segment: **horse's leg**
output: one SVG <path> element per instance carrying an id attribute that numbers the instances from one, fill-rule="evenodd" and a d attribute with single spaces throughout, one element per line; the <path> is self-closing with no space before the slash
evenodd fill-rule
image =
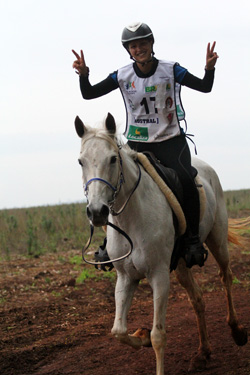
<path id="1" fill-rule="evenodd" d="M 166 314 L 170 283 L 169 278 L 169 270 L 167 269 L 162 270 L 158 269 L 154 274 L 153 277 L 149 277 L 148 280 L 153 290 L 154 308 L 154 312 L 153 327 L 151 333 L 151 341 L 156 357 L 156 375 L 164 375 L 164 352 L 166 345 L 166 335 L 165 326 Z"/>
<path id="2" fill-rule="evenodd" d="M 234 306 L 232 295 L 232 272 L 229 263 L 229 254 L 227 246 L 227 225 L 224 225 L 224 229 L 221 224 L 213 227 L 213 229 L 207 238 L 206 243 L 217 262 L 219 266 L 220 270 L 220 277 L 226 293 L 228 313 L 227 318 L 228 325 L 230 326 L 233 338 L 236 344 L 240 346 L 247 344 L 247 332 L 245 328 L 239 324 L 236 312 Z"/>
<path id="3" fill-rule="evenodd" d="M 206 368 L 207 362 L 210 356 L 211 352 L 210 344 L 209 344 L 207 331 L 205 317 L 205 303 L 203 299 L 202 292 L 200 288 L 194 279 L 191 270 L 187 268 L 183 260 L 184 259 L 180 259 L 177 268 L 175 272 L 178 280 L 182 286 L 186 289 L 191 303 L 193 307 L 196 314 L 198 328 L 199 334 L 199 346 L 197 355 L 194 356 L 191 361 L 189 370 L 202 370 Z"/>
<path id="4" fill-rule="evenodd" d="M 136 331 L 133 335 L 129 335 L 127 331 L 127 317 L 132 301 L 134 293 L 138 285 L 138 281 L 131 280 L 126 274 L 122 274 L 118 272 L 117 281 L 115 291 L 115 300 L 116 306 L 115 319 L 113 327 L 111 332 L 121 342 L 129 345 L 138 350 L 142 346 L 150 346 L 150 335 L 149 331 L 144 329 Z"/>

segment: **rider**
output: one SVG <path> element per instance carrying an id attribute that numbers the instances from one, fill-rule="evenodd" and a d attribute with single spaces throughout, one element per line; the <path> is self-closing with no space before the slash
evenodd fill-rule
<path id="1" fill-rule="evenodd" d="M 91 99 L 99 97 L 108 93 L 115 89 L 120 88 L 124 100 L 127 116 L 127 121 L 125 133 L 130 147 L 138 152 L 149 151 L 155 154 L 156 158 L 164 165 L 176 171 L 183 186 L 184 200 L 183 210 L 187 221 L 187 230 L 185 236 L 185 257 L 187 266 L 191 268 L 193 264 L 204 265 L 206 251 L 200 241 L 199 232 L 199 217 L 200 213 L 199 196 L 194 178 L 190 152 L 186 139 L 186 135 L 180 125 L 180 121 L 185 119 L 185 114 L 180 97 L 180 89 L 182 85 L 201 92 L 210 92 L 213 86 L 215 66 L 218 56 L 214 51 L 215 41 L 210 49 L 210 42 L 207 49 L 205 72 L 203 79 L 199 79 L 175 62 L 155 59 L 153 50 L 154 38 L 151 30 L 147 24 L 138 22 L 125 27 L 122 33 L 122 44 L 128 52 L 133 62 L 109 75 L 106 79 L 95 85 L 91 85 L 89 81 L 89 68 L 86 66 L 82 49 L 79 56 L 74 50 L 72 51 L 77 59 L 72 65 L 79 75 L 81 92 L 84 99 Z"/>

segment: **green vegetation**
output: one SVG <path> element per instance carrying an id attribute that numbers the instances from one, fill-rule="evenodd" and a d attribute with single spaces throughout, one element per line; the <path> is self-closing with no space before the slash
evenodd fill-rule
<path id="1" fill-rule="evenodd" d="M 250 189 L 246 189 L 244 190 L 228 191 L 224 192 L 225 201 L 226 203 L 227 209 L 230 216 L 230 213 L 237 214 L 239 211 L 244 210 L 250 210 Z"/>
<path id="2" fill-rule="evenodd" d="M 240 279 L 239 281 L 235 275 L 232 281 L 233 284 L 240 284 Z"/>
<path id="3" fill-rule="evenodd" d="M 86 279 L 96 279 L 97 275 L 96 277 L 96 272 L 94 268 L 91 268 L 87 269 L 87 268 L 83 270 L 76 280 L 76 283 L 79 284 L 83 283 Z"/>
<path id="4" fill-rule="evenodd" d="M 86 204 L 71 204 L 67 205 L 45 206 L 32 208 L 3 210 L 0 211 L 0 258 L 9 259 L 14 255 L 23 255 L 36 257 L 47 252 L 58 252 L 59 250 L 80 249 L 85 245 L 90 235 L 89 226 L 89 222 L 86 216 Z M 93 245 L 97 247 L 101 244 L 105 235 L 101 228 L 96 228 L 93 240 Z M 79 258 L 71 259 L 72 264 L 80 264 L 80 255 Z M 64 261 L 62 254 L 60 254 L 61 261 Z"/>
<path id="5" fill-rule="evenodd" d="M 22 255 L 36 257 L 47 252 L 60 252 L 59 257 L 61 262 L 68 261 L 76 267 L 82 264 L 81 255 L 66 259 L 61 252 L 62 250 L 80 249 L 85 245 L 89 237 L 89 223 L 86 214 L 86 204 L 75 203 L 77 204 L 69 204 L 18 209 L 0 210 L 0 258 L 9 259 L 14 255 Z M 229 215 L 236 215 L 242 210 L 250 210 L 250 189 L 248 190 L 228 191 L 224 192 L 225 200 Z M 96 228 L 92 244 L 96 249 L 101 244 L 105 235 L 101 228 Z"/>
<path id="6" fill-rule="evenodd" d="M 114 270 L 105 272 L 101 272 L 101 273 L 98 271 L 93 267 L 94 268 L 85 268 L 81 273 L 76 280 L 77 285 L 78 284 L 80 284 L 84 283 L 86 279 L 93 279 L 96 281 L 100 280 L 105 278 L 110 280 L 110 282 L 114 282 L 116 279 L 116 273 Z"/>

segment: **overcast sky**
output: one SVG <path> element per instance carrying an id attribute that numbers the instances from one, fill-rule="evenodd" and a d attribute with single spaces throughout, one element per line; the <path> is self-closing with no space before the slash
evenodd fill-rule
<path id="1" fill-rule="evenodd" d="M 108 111 L 116 117 L 120 133 L 124 132 L 125 114 L 122 98 L 119 89 L 103 98 L 85 102 L 80 95 L 78 77 L 72 68 L 74 57 L 71 50 L 84 51 L 86 62 L 90 69 L 90 82 L 97 83 L 118 68 L 130 62 L 128 55 L 120 41 L 122 29 L 128 24 L 138 20 L 148 24 L 154 32 L 156 57 L 178 62 L 196 76 L 203 77 L 207 42 L 217 41 L 216 50 L 219 55 L 217 63 L 213 91 L 207 95 L 182 87 L 182 98 L 187 117 L 188 132 L 194 134 L 199 157 L 214 167 L 219 175 L 224 190 L 244 189 L 250 188 L 250 119 L 249 115 L 250 89 L 249 63 L 250 59 L 250 0 L 209 0 L 144 1 L 84 0 L 0 0 L 1 67 L 0 76 L 0 208 L 24 207 L 83 201 L 83 193 L 80 167 L 77 162 L 81 142 L 74 131 L 74 118 L 78 114 L 86 124 L 95 125 L 104 119 Z M 192 143 L 190 144 L 192 154 L 194 154 Z"/>

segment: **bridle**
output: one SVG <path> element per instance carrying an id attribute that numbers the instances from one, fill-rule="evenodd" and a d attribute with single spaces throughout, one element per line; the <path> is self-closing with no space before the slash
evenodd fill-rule
<path id="1" fill-rule="evenodd" d="M 125 182 L 123 170 L 123 165 L 121 156 L 119 150 L 118 151 L 119 165 L 120 171 L 118 179 L 116 186 L 114 186 L 108 181 L 104 179 L 99 177 L 95 177 L 88 180 L 84 186 L 84 192 L 88 202 L 88 189 L 90 184 L 97 181 L 105 184 L 113 191 L 113 195 L 112 199 L 108 203 L 110 212 L 112 216 L 117 216 L 121 214 L 125 209 L 132 196 L 138 187 L 141 180 L 141 169 L 139 164 L 136 160 L 136 164 L 138 169 L 138 177 L 136 182 L 133 188 L 130 192 L 127 198 L 124 203 L 118 211 L 115 211 L 114 206 L 118 195 L 120 191 L 122 186 Z M 114 224 L 108 221 L 106 225 L 110 226 L 117 231 L 126 238 L 130 245 L 130 249 L 127 254 L 115 259 L 101 262 L 88 261 L 85 257 L 85 254 L 91 243 L 94 232 L 94 227 L 92 223 L 90 223 L 90 238 L 85 246 L 82 250 L 82 254 L 83 260 L 87 263 L 95 266 L 108 264 L 122 260 L 128 257 L 132 253 L 133 247 L 133 243 L 129 236 L 120 228 Z"/>
<path id="2" fill-rule="evenodd" d="M 118 180 L 116 186 L 113 186 L 111 183 L 104 179 L 99 177 L 95 177 L 88 180 L 84 186 L 84 192 L 88 202 L 88 189 L 90 184 L 96 181 L 102 182 L 103 183 L 107 185 L 113 192 L 113 196 L 111 200 L 109 202 L 109 208 L 110 206 L 112 207 L 113 206 L 117 196 L 120 191 L 122 186 L 125 181 L 123 172 L 123 168 L 122 159 L 119 151 L 118 149 L 119 166 L 120 172 L 119 170 Z"/>

